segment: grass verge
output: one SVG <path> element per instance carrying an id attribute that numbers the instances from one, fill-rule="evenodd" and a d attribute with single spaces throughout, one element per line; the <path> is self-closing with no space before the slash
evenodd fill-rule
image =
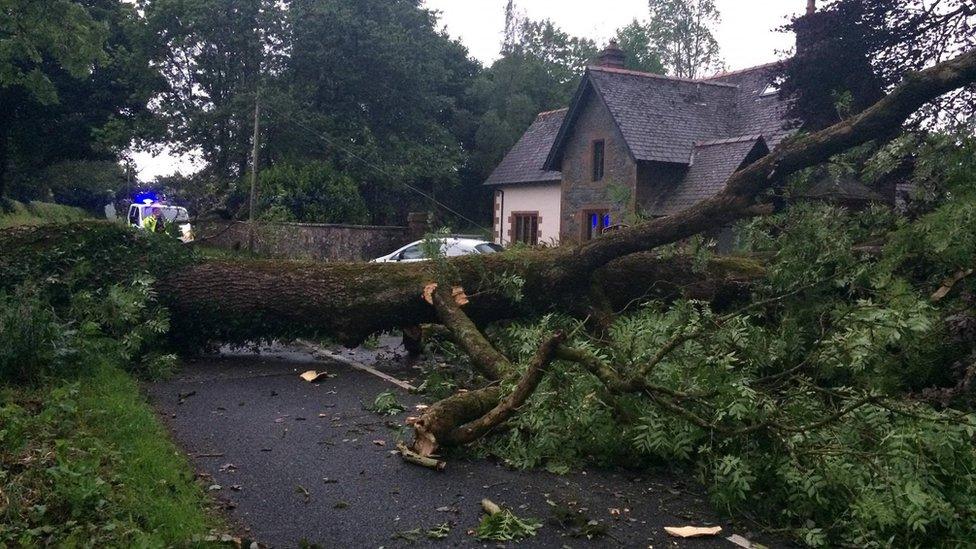
<path id="1" fill-rule="evenodd" d="M 140 394 L 137 384 L 126 372 L 105 363 L 94 365 L 76 380 L 55 382 L 47 386 L 31 388 L 0 388 L 0 546 L 34 546 L 41 545 L 74 546 L 137 546 L 148 547 L 200 545 L 197 540 L 225 526 L 219 516 L 210 510 L 202 487 L 197 484 L 186 458 L 178 451 Z"/>
<path id="2" fill-rule="evenodd" d="M 25 204 L 17 201 L 11 201 L 12 210 L 4 214 L 0 209 L 0 229 L 20 225 L 36 225 L 46 223 L 57 223 L 77 221 L 91 217 L 83 209 L 57 204 L 33 201 Z"/>

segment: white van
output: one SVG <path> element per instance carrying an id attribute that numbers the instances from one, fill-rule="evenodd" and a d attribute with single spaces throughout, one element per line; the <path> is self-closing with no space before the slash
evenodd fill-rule
<path id="1" fill-rule="evenodd" d="M 178 225 L 180 232 L 180 240 L 184 242 L 191 242 L 194 238 L 191 225 L 189 221 L 189 216 L 186 208 L 164 204 L 157 202 L 145 202 L 141 204 L 132 204 L 129 209 L 127 218 L 127 222 L 131 225 L 144 230 L 144 221 L 153 215 L 154 211 L 159 211 L 162 217 L 167 224 L 174 223 Z"/>

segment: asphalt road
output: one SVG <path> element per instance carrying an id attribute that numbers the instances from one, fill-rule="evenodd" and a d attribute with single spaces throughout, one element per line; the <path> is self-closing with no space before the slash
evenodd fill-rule
<path id="1" fill-rule="evenodd" d="M 747 533 L 722 523 L 697 494 L 693 483 L 666 473 L 635 473 L 586 470 L 560 476 L 541 471 L 514 471 L 487 460 L 452 460 L 442 474 L 403 462 L 393 451 L 405 414 L 384 418 L 364 409 L 380 392 L 394 390 L 402 404 L 412 406 L 421 400 L 371 375 L 340 364 L 318 362 L 307 353 L 294 349 L 273 349 L 259 354 L 220 355 L 191 362 L 174 378 L 147 386 L 149 397 L 218 500 L 225 502 L 230 514 L 254 538 L 273 547 L 294 547 L 306 542 L 324 547 L 497 546 L 497 542 L 480 543 L 469 533 L 481 518 L 480 500 L 486 497 L 521 516 L 536 517 L 545 523 L 536 536 L 517 544 L 521 547 L 735 547 L 723 536 Z M 608 527 L 609 536 L 590 539 L 573 537 L 573 528 L 560 526 L 553 518 L 553 503 L 579 512 Z M 666 536 L 663 526 L 722 524 L 722 538 L 679 540 Z M 452 525 L 448 537 L 438 541 L 408 533 L 416 529 L 428 529 L 446 523 Z M 324 369 L 336 376 L 312 385 L 297 375 L 308 369 Z"/>

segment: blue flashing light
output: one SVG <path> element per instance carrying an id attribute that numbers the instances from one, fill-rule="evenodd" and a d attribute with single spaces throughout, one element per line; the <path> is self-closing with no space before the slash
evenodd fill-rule
<path id="1" fill-rule="evenodd" d="M 150 204 L 159 201 L 158 194 L 154 191 L 142 191 L 144 192 L 139 192 L 134 195 L 133 200 L 134 203 Z"/>

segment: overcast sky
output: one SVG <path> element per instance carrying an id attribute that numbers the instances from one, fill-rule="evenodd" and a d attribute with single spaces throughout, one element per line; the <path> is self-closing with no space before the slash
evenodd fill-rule
<path id="1" fill-rule="evenodd" d="M 793 37 L 775 30 L 806 7 L 806 0 L 715 0 L 723 18 L 715 32 L 727 67 L 731 70 L 767 63 L 781 57 L 778 53 L 793 48 Z M 569 34 L 591 38 L 603 45 L 618 29 L 636 18 L 645 20 L 648 9 L 646 0 L 517 0 L 518 7 L 531 19 L 550 19 Z M 465 44 L 473 57 L 488 65 L 497 57 L 504 25 L 504 6 L 507 0 L 426 0 L 427 7 L 441 12 L 441 22 L 449 34 Z M 187 158 L 176 158 L 165 152 L 155 155 L 144 152 L 133 155 L 143 181 L 180 171 L 190 173 L 197 169 L 196 163 Z"/>

